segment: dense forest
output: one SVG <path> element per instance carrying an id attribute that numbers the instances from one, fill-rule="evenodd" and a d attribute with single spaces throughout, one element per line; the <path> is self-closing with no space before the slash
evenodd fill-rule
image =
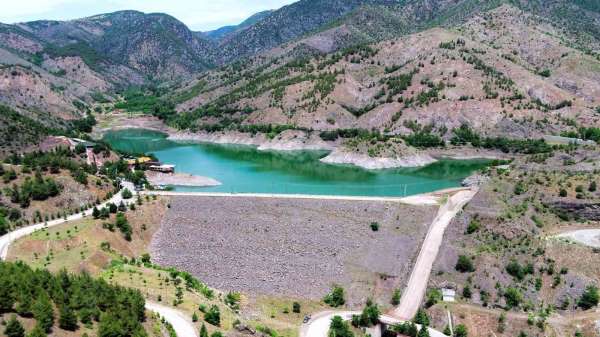
<path id="1" fill-rule="evenodd" d="M 28 266 L 22 263 L 10 263 L 0 262 L 0 313 L 11 313 L 26 318 L 35 318 L 36 326 L 29 336 L 43 336 L 57 329 L 75 331 L 82 325 L 89 327 L 97 326 L 97 336 L 101 337 L 118 336 L 147 336 L 142 324 L 145 319 L 144 298 L 139 291 L 111 285 L 102 280 L 95 279 L 85 273 L 78 275 L 71 275 L 64 271 L 54 275 L 46 270 L 33 270 Z M 11 319 L 5 328 L 14 331 L 24 331 L 18 320 Z"/>

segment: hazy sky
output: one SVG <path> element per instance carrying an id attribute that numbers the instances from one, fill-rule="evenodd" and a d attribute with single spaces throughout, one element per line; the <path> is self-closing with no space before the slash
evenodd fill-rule
<path id="1" fill-rule="evenodd" d="M 137 10 L 148 13 L 153 12 L 161 12 L 169 14 L 182 21 L 192 29 L 204 31 L 214 29 L 226 25 L 239 23 L 249 16 L 257 12 L 269 9 L 276 9 L 287 4 L 295 2 L 297 0 L 0 0 L 2 3 L 0 13 L 0 23 L 11 23 L 43 19 L 66 20 L 121 10 L 130 9 Z"/>

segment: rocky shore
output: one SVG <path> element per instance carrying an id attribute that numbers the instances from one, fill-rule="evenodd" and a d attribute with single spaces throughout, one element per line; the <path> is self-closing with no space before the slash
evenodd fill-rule
<path id="1" fill-rule="evenodd" d="M 395 158 L 379 157 L 371 157 L 365 154 L 340 151 L 337 150 L 332 152 L 327 156 L 321 159 L 321 162 L 332 164 L 349 164 L 372 170 L 381 169 L 387 169 L 405 167 L 422 167 L 436 162 L 437 160 L 427 154 L 417 154 Z"/>

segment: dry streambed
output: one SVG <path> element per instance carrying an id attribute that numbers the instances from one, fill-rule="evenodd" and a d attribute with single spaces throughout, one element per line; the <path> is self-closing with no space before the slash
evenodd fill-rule
<path id="1" fill-rule="evenodd" d="M 160 229 L 154 236 L 151 246 L 152 255 L 155 262 L 189 271 L 215 288 L 242 291 L 254 294 L 266 294 L 312 298 L 321 298 L 333 283 L 343 284 L 351 295 L 350 304 L 361 304 L 367 296 L 391 293 L 391 289 L 404 286 L 423 238 L 437 210 L 437 206 L 412 206 L 394 202 L 321 200 L 313 199 L 237 198 L 193 196 L 174 197 Z M 376 222 L 379 227 L 377 231 L 372 231 L 371 222 Z"/>

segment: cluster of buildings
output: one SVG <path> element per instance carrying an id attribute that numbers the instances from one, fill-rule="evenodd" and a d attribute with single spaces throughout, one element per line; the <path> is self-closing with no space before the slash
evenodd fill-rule
<path id="1" fill-rule="evenodd" d="M 158 161 L 153 160 L 152 158 L 143 156 L 144 157 L 130 158 L 126 159 L 128 166 L 132 169 L 137 166 L 147 170 L 164 173 L 175 173 L 175 165 L 164 164 Z"/>

